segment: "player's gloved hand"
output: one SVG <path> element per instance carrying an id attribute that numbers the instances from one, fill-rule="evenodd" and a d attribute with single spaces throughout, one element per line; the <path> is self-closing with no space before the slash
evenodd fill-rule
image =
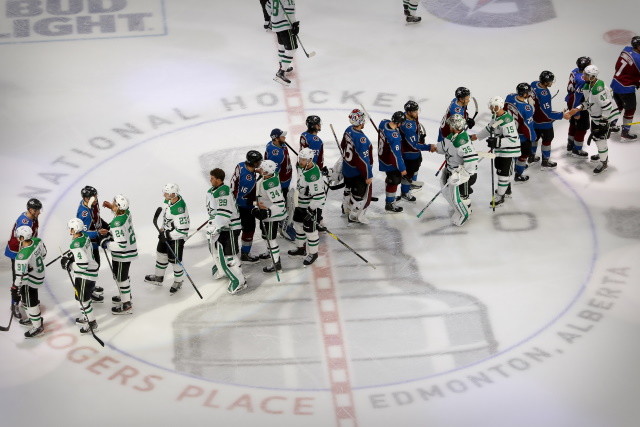
<path id="1" fill-rule="evenodd" d="M 171 235 L 170 237 L 170 232 L 169 230 L 165 230 L 160 232 L 158 237 L 160 241 L 164 242 L 167 241 L 172 240 Z"/>
<path id="2" fill-rule="evenodd" d="M 324 165 L 321 171 L 324 176 L 329 176 L 330 172 L 328 168 L 325 166 Z"/>
<path id="3" fill-rule="evenodd" d="M 486 138 L 486 141 L 489 148 L 493 149 L 497 148 L 497 138 L 493 136 Z"/>
<path id="4" fill-rule="evenodd" d="M 258 219 L 262 221 L 270 216 L 270 210 L 268 209 L 261 209 L 255 206 L 252 210 L 252 215 Z"/>
<path id="5" fill-rule="evenodd" d="M 616 133 L 620 131 L 622 129 L 617 125 L 618 119 L 616 119 L 609 123 L 609 129 L 611 133 Z"/>
<path id="6" fill-rule="evenodd" d="M 469 129 L 473 128 L 475 125 L 475 120 L 472 118 L 467 118 L 466 121 L 467 125 Z"/>
<path id="7" fill-rule="evenodd" d="M 112 238 L 111 234 L 107 234 L 100 242 L 100 246 L 104 249 L 107 249 L 109 242 L 113 241 L 113 236 Z"/>
<path id="8" fill-rule="evenodd" d="M 220 230 L 216 224 L 211 221 L 210 220 L 205 230 L 207 237 L 211 240 L 209 241 L 215 242 L 218 238 L 220 231 Z"/>
<path id="9" fill-rule="evenodd" d="M 21 300 L 20 296 L 19 289 L 16 285 L 12 285 L 10 289 L 11 294 L 11 298 L 12 304 L 19 304 Z"/>
<path id="10" fill-rule="evenodd" d="M 317 209 L 307 208 L 306 214 L 304 220 L 304 222 L 314 222 L 316 221 L 317 213 Z"/>
<path id="11" fill-rule="evenodd" d="M 297 22 L 292 23 L 292 30 L 291 30 L 294 35 L 298 35 L 299 33 L 300 28 L 299 27 L 299 21 L 295 21 Z"/>
<path id="12" fill-rule="evenodd" d="M 66 270 L 69 271 L 71 270 L 72 264 L 74 261 L 74 257 L 72 253 L 67 253 L 61 257 L 61 267 Z"/>

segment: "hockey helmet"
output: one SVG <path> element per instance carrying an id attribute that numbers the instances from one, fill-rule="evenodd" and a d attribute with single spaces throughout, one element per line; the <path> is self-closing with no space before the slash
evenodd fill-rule
<path id="1" fill-rule="evenodd" d="M 539 81 L 544 84 L 552 83 L 555 81 L 555 77 L 553 73 L 551 71 L 545 70 L 546 71 L 542 71 L 539 77 Z"/>
<path id="2" fill-rule="evenodd" d="M 15 235 L 18 240 L 22 239 L 25 240 L 31 240 L 33 233 L 31 227 L 27 226 L 21 226 L 16 228 Z"/>
<path id="3" fill-rule="evenodd" d="M 94 187 L 90 186 L 85 186 L 81 191 L 81 196 L 84 198 L 97 197 L 98 193 L 96 189 Z"/>
<path id="4" fill-rule="evenodd" d="M 127 198 L 124 196 L 119 194 L 114 197 L 114 205 L 116 205 L 118 209 L 124 211 L 128 209 L 129 209 L 129 202 Z"/>
<path id="5" fill-rule="evenodd" d="M 585 77 L 589 76 L 598 78 L 597 77 L 599 73 L 599 69 L 594 65 L 590 65 L 585 68 L 583 73 L 585 76 Z"/>
<path id="6" fill-rule="evenodd" d="M 277 167 L 277 165 L 274 161 L 270 160 L 265 160 L 261 162 L 260 167 L 262 171 L 263 175 L 274 175 L 276 171 Z"/>
<path id="7" fill-rule="evenodd" d="M 396 112 L 392 114 L 391 121 L 399 125 L 400 125 L 406 121 L 406 116 L 404 112 L 400 111 L 396 111 Z"/>
<path id="8" fill-rule="evenodd" d="M 582 56 L 577 59 L 576 64 L 577 68 L 582 72 L 585 68 L 591 64 L 591 58 L 587 56 Z"/>
<path id="9" fill-rule="evenodd" d="M 163 194 L 172 194 L 179 195 L 180 190 L 178 185 L 174 183 L 167 183 L 163 188 Z"/>
<path id="10" fill-rule="evenodd" d="M 494 96 L 492 97 L 491 97 L 488 103 L 488 106 L 491 111 L 494 111 L 495 106 L 500 108 L 498 109 L 502 109 L 504 105 L 505 101 L 501 96 Z"/>
<path id="11" fill-rule="evenodd" d="M 354 126 L 360 126 L 364 125 L 366 121 L 366 117 L 365 113 L 358 109 L 354 109 L 349 115 L 349 122 Z"/>
<path id="12" fill-rule="evenodd" d="M 316 156 L 314 150 L 305 147 L 300 150 L 298 154 L 298 158 L 301 159 L 314 160 L 312 159 Z"/>
<path id="13" fill-rule="evenodd" d="M 42 208 L 42 204 L 39 200 L 35 198 L 32 198 L 28 200 L 27 205 L 26 204 L 27 209 L 41 210 Z"/>
<path id="14" fill-rule="evenodd" d="M 73 234 L 75 234 L 83 231 L 85 227 L 83 221 L 78 218 L 73 218 L 68 221 L 68 226 L 69 230 L 73 232 Z"/>
<path id="15" fill-rule="evenodd" d="M 458 87 L 455 92 L 455 95 L 456 99 L 462 99 L 470 95 L 471 94 L 469 89 L 465 87 Z"/>
<path id="16" fill-rule="evenodd" d="M 531 94 L 531 87 L 528 83 L 524 82 L 519 84 L 518 84 L 516 88 L 517 95 L 523 97 L 532 95 Z"/>
<path id="17" fill-rule="evenodd" d="M 404 104 L 404 108 L 405 112 L 410 112 L 419 110 L 419 106 L 416 101 L 410 100 Z"/>
<path id="18" fill-rule="evenodd" d="M 246 157 L 246 164 L 253 167 L 258 167 L 263 158 L 262 154 L 259 151 L 255 150 L 251 150 L 247 152 Z"/>
<path id="19" fill-rule="evenodd" d="M 635 49 L 640 50 L 640 36 L 634 36 L 631 40 L 631 46 Z"/>
<path id="20" fill-rule="evenodd" d="M 311 115 L 306 118 L 306 125 L 309 131 L 310 130 L 314 130 L 316 125 L 317 126 L 321 125 L 321 120 L 319 116 L 315 115 Z"/>

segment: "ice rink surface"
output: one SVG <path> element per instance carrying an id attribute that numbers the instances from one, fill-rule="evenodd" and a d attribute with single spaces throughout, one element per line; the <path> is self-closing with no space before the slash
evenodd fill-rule
<path id="1" fill-rule="evenodd" d="M 406 25 L 400 0 L 298 1 L 297 15 L 305 48 L 317 54 L 310 59 L 297 50 L 292 85 L 287 89 L 272 80 L 277 68 L 275 34 L 263 31 L 259 1 L 151 0 L 3 1 L 0 15 L 2 180 L 4 188 L 2 223 L 7 235 L 29 196 L 42 199 L 41 234 L 52 260 L 69 242 L 66 223 L 75 214 L 83 185 L 96 186 L 102 202 L 121 192 L 129 198 L 141 255 L 132 266 L 133 316 L 111 316 L 109 304 L 95 305 L 103 349 L 89 336 L 81 336 L 72 321 L 80 312 L 66 273 L 56 263 L 47 269 L 45 286 L 40 293 L 47 333 L 41 338 L 27 341 L 18 322 L 0 336 L 0 425 L 174 425 L 178 424 L 248 426 L 542 426 L 629 427 L 638 425 L 640 300 L 640 199 L 639 144 L 611 137 L 609 170 L 594 177 L 592 163 L 565 156 L 567 121 L 556 122 L 552 158 L 560 164 L 553 172 L 531 165 L 527 184 L 515 185 L 513 197 L 493 214 L 489 206 L 491 191 L 489 159 L 480 164 L 471 221 L 462 228 L 451 227 L 447 202 L 439 197 L 419 220 L 416 215 L 440 188 L 434 174 L 444 157 L 425 153 L 419 179 L 426 182 L 415 203 L 403 202 L 404 212 L 393 216 L 384 212 L 384 174 L 375 172 L 374 194 L 381 199 L 369 209 L 370 226 L 348 226 L 340 211 L 341 192 L 329 192 L 325 215 L 328 228 L 370 262 L 364 262 L 327 234 L 321 234 L 320 258 L 312 267 L 302 268 L 301 261 L 284 255 L 281 282 L 261 272 L 265 262 L 244 267 L 250 286 L 240 295 L 228 295 L 224 281 L 214 281 L 204 235 L 198 234 L 186 244 L 184 265 L 205 299 L 200 300 L 187 280 L 178 294 L 143 282 L 144 275 L 153 273 L 157 236 L 151 221 L 166 182 L 178 182 L 191 213 L 192 231 L 207 219 L 204 203 L 209 169 L 221 166 L 230 176 L 249 148 L 263 151 L 273 127 L 289 130 L 288 141 L 296 150 L 306 115 L 320 115 L 328 165 L 339 157 L 329 123 L 342 135 L 349 111 L 362 102 L 376 123 L 400 109 L 409 98 L 419 102 L 428 141 L 435 141 L 438 125 L 458 86 L 468 86 L 479 105 L 476 130 L 488 121 L 487 99 L 508 94 L 522 81 L 533 82 L 544 68 L 556 73 L 554 110 L 563 110 L 567 79 L 579 56 L 590 55 L 608 85 L 618 53 L 638 31 L 639 4 L 634 1 L 585 2 L 574 0 L 423 0 L 418 9 L 422 23 Z M 117 290 L 104 261 L 98 281 L 108 301 Z M 1 266 L 7 289 L 0 294 L 0 306 L 9 308 L 10 263 L 3 256 Z M 256 233 L 253 253 L 263 252 L 265 244 Z M 369 123 L 364 130 L 375 143 L 375 131 Z M 10 318 L 7 309 L 0 318 L 4 327 Z M 294 245 L 280 241 L 282 253 Z"/>

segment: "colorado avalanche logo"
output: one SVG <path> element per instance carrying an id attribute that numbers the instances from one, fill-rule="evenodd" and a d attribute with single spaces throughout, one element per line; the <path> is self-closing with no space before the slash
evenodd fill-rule
<path id="1" fill-rule="evenodd" d="M 278 155 L 279 150 L 277 149 L 273 149 L 272 152 L 273 155 L 276 156 Z"/>
<path id="2" fill-rule="evenodd" d="M 25 218 L 23 218 L 22 221 L 23 224 L 28 224 L 28 220 Z"/>
<path id="3" fill-rule="evenodd" d="M 392 135 L 393 138 L 398 138 L 399 136 L 400 135 L 396 132 L 393 132 Z"/>
<path id="4" fill-rule="evenodd" d="M 88 211 L 83 211 L 82 213 L 82 217 L 87 217 L 88 215 Z"/>
<path id="5" fill-rule="evenodd" d="M 253 175 L 251 174 L 247 174 L 245 178 L 248 181 L 252 181 L 253 179 Z"/>
<path id="6" fill-rule="evenodd" d="M 429 1 L 423 0 L 424 6 L 434 15 L 451 22 L 474 27 L 508 27 L 528 25 L 546 21 L 557 17 L 551 0 L 433 0 Z"/>
<path id="7" fill-rule="evenodd" d="M 367 138 L 365 137 L 361 137 L 360 140 L 360 142 L 364 144 L 365 143 L 367 143 Z"/>
<path id="8" fill-rule="evenodd" d="M 319 141 L 319 137 L 318 136 L 314 136 L 313 139 L 315 141 Z"/>
<path id="9" fill-rule="evenodd" d="M 462 113 L 462 108 L 460 107 L 455 107 L 454 111 L 456 112 L 454 113 L 460 113 L 458 114 Z"/>

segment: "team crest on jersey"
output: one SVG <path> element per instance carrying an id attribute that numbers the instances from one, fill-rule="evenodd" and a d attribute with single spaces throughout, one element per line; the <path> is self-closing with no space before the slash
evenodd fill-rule
<path id="1" fill-rule="evenodd" d="M 407 121 L 406 123 L 405 121 L 405 126 L 407 129 L 411 129 L 413 126 L 413 124 L 412 123 Z"/>
<path id="2" fill-rule="evenodd" d="M 184 208 L 182 207 L 178 207 L 177 211 L 179 212 L 177 213 L 184 213 Z"/>
<path id="3" fill-rule="evenodd" d="M 393 138 L 398 138 L 399 136 L 398 132 L 393 132 L 392 135 Z"/>
<path id="4" fill-rule="evenodd" d="M 18 259 L 23 259 L 24 258 L 24 254 L 20 253 L 18 256 Z"/>
<path id="5" fill-rule="evenodd" d="M 275 187 L 276 184 L 273 182 L 269 182 L 268 185 L 269 188 L 271 188 Z"/>
<path id="6" fill-rule="evenodd" d="M 548 91 L 546 90 L 542 90 L 541 92 L 541 96 L 546 96 L 548 95 Z"/>
<path id="7" fill-rule="evenodd" d="M 253 175 L 251 174 L 247 174 L 245 178 L 248 181 L 252 181 L 253 179 Z"/>
<path id="8" fill-rule="evenodd" d="M 23 218 L 22 221 L 23 224 L 28 224 L 28 220 L 25 218 Z"/>
<path id="9" fill-rule="evenodd" d="M 367 138 L 365 137 L 361 137 L 360 140 L 361 143 L 365 143 L 367 142 Z"/>
<path id="10" fill-rule="evenodd" d="M 226 190 L 221 190 L 219 194 L 219 196 L 227 196 L 228 194 Z"/>
<path id="11" fill-rule="evenodd" d="M 84 210 L 86 211 L 83 211 L 81 215 L 83 216 L 81 217 L 87 217 L 88 215 L 88 211 Z"/>
<path id="12" fill-rule="evenodd" d="M 279 151 L 278 149 L 274 149 L 273 148 L 272 153 L 274 156 L 277 155 L 278 155 Z"/>
<path id="13" fill-rule="evenodd" d="M 313 139 L 315 141 L 319 141 L 319 137 L 318 136 L 314 136 Z"/>
<path id="14" fill-rule="evenodd" d="M 430 13 L 445 20 L 463 25 L 475 27 L 508 27 L 528 25 L 554 19 L 556 15 L 552 0 L 512 0 L 508 1 L 502 0 L 434 0 L 428 1 L 421 1 Z"/>
<path id="15" fill-rule="evenodd" d="M 123 225 L 118 221 L 117 220 L 114 224 L 114 227 L 117 227 Z"/>
<path id="16" fill-rule="evenodd" d="M 73 243 L 73 247 L 75 248 L 79 248 L 80 246 L 80 242 L 77 241 Z"/>

